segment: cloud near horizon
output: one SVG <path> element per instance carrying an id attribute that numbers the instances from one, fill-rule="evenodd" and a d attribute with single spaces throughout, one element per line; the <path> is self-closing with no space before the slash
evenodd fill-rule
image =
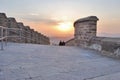
<path id="1" fill-rule="evenodd" d="M 22 18 L 23 20 L 36 23 L 43 23 L 53 25 L 59 25 L 57 24 L 61 23 L 65 21 L 52 19 L 50 17 L 46 17 L 45 15 L 34 14 L 30 14 L 28 15 L 24 15 Z"/>
<path id="2" fill-rule="evenodd" d="M 67 37 L 68 38 L 69 36 L 69 39 L 72 35 L 73 37 L 73 30 L 65 32 L 60 32 L 57 28 L 60 24 L 61 23 L 70 22 L 67 20 L 63 20 L 63 17 L 62 19 L 58 18 L 51 17 L 53 18 L 44 15 L 38 14 L 30 14 L 28 15 L 24 15 L 22 18 L 23 22 L 26 24 L 30 25 L 30 27 L 38 31 L 39 32 L 40 32 L 50 37 L 51 38 L 55 37 L 61 39 L 59 38 L 63 39 L 64 36 L 64 38 Z"/>
<path id="3" fill-rule="evenodd" d="M 78 19 L 92 15 L 94 15 L 98 17 L 99 19 L 97 30 L 98 34 L 107 33 L 113 34 L 117 34 L 120 33 L 120 12 L 119 8 L 120 6 L 120 0 L 109 0 L 109 2 L 106 0 L 21 0 L 1 0 L 0 5 L 0 10 L 1 12 L 5 12 L 8 16 L 12 16 L 16 18 L 17 21 L 21 21 L 22 22 L 26 25 L 30 25 L 29 26 L 37 31 L 42 33 L 52 38 L 53 37 L 62 37 L 66 36 L 67 37 L 71 35 L 71 38 L 74 34 L 74 29 L 68 32 L 63 32 L 57 29 L 55 28 L 59 26 L 65 27 L 66 26 L 61 24 L 65 23 L 64 24 L 69 22 L 72 23 Z M 72 28 L 74 27 L 72 26 L 71 26 Z"/>

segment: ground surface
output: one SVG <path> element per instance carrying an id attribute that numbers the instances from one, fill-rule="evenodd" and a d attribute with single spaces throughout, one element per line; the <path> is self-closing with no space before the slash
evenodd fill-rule
<path id="1" fill-rule="evenodd" d="M 8 44 L 8 46 L 6 46 L 4 51 L 0 51 L 0 80 L 120 80 L 120 60 L 116 60 L 99 55 L 99 53 L 95 51 L 82 49 L 77 47 L 68 47 L 50 46 L 37 45 L 25 44 Z"/>

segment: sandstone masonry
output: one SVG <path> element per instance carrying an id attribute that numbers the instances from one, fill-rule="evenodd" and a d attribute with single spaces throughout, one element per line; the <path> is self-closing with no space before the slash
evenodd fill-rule
<path id="1" fill-rule="evenodd" d="M 70 45 L 83 47 L 85 48 L 88 48 L 100 51 L 106 55 L 114 57 L 119 57 L 120 59 L 120 38 L 116 38 L 104 37 L 98 37 L 96 36 L 97 30 L 97 22 L 99 19 L 95 16 L 90 16 L 85 18 L 79 19 L 78 20 L 74 22 L 74 26 L 75 30 L 74 35 L 74 39 L 72 39 L 66 42 L 67 45 L 72 46 Z"/>
<path id="2" fill-rule="evenodd" d="M 16 18 L 8 17 L 7 17 L 5 13 L 0 13 L 0 26 L 6 27 L 7 29 L 7 41 L 10 42 L 25 43 L 30 43 L 39 44 L 43 44 L 47 45 L 51 43 L 50 42 L 49 38 L 42 34 L 36 31 L 35 32 L 33 28 L 32 30 L 29 26 L 23 26 L 25 25 L 21 22 L 18 22 L 14 19 Z"/>
<path id="3" fill-rule="evenodd" d="M 78 45 L 83 46 L 87 46 L 89 41 L 91 41 L 89 40 L 96 36 L 96 23 L 98 19 L 98 18 L 94 16 L 90 16 L 90 17 L 85 18 L 77 20 L 77 22 L 76 20 L 74 24 L 75 30 L 75 35 L 74 33 L 76 41 Z"/>

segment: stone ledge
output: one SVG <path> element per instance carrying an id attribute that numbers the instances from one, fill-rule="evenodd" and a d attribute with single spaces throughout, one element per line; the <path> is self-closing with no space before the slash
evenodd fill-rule
<path id="1" fill-rule="evenodd" d="M 74 22 L 74 26 L 77 22 L 78 23 L 89 21 L 95 21 L 100 20 L 95 16 L 89 16 L 84 18 L 78 19 L 78 20 Z"/>

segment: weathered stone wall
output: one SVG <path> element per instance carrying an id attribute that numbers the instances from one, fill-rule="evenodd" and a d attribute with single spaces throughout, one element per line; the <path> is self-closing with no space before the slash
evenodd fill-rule
<path id="1" fill-rule="evenodd" d="M 25 27 L 23 23 L 21 22 L 19 22 L 17 23 L 20 30 L 21 30 L 19 35 L 20 37 L 20 41 L 18 42 L 22 43 L 25 43 L 26 38 L 25 37 L 25 33 L 26 35 L 25 31 Z"/>
<path id="2" fill-rule="evenodd" d="M 75 34 L 74 44 L 78 44 L 76 45 L 79 46 L 92 49 L 100 51 L 106 55 L 114 57 L 119 57 L 120 59 L 120 38 L 116 38 L 102 37 L 98 37 L 96 36 L 97 28 L 97 24 L 98 18 L 95 16 L 88 16 L 90 17 L 83 18 L 76 21 L 75 21 L 74 25 L 75 29 L 75 32 L 74 36 Z M 69 40 L 68 43 L 71 43 L 68 45 L 72 44 Z"/>
<path id="3" fill-rule="evenodd" d="M 19 31 L 18 30 L 10 29 L 8 31 L 8 35 L 11 37 L 8 37 L 8 41 L 17 42 L 19 42 L 20 41 L 19 36 Z M 8 19 L 8 23 L 7 21 L 8 25 L 7 27 L 10 28 L 19 28 L 16 20 L 14 19 L 16 18 L 10 18 L 12 17 L 6 19 Z M 18 37 L 17 38 L 17 36 L 18 36 Z M 13 37 L 14 37 L 14 38 L 13 39 Z"/>
<path id="4" fill-rule="evenodd" d="M 76 46 L 78 44 L 75 43 L 75 39 L 73 39 L 75 38 L 71 39 L 65 42 L 65 45 L 68 46 Z"/>
<path id="5" fill-rule="evenodd" d="M 7 36 L 8 36 L 7 40 L 10 42 L 25 43 L 30 43 L 39 44 L 43 44 L 47 45 L 51 43 L 50 42 L 49 38 L 43 35 L 42 36 L 40 32 L 39 34 L 36 30 L 35 32 L 33 28 L 32 30 L 29 26 L 23 26 L 25 25 L 21 22 L 18 22 L 14 19 L 16 18 L 9 17 L 11 18 L 6 18 L 8 17 L 4 14 L 6 13 L 0 13 L 0 26 L 7 27 L 8 29 Z"/>
<path id="6" fill-rule="evenodd" d="M 0 26 L 8 27 L 6 26 L 8 26 L 7 22 L 8 24 L 7 15 L 6 17 L 5 13 L 0 13 Z"/>
<path id="7" fill-rule="evenodd" d="M 30 27 L 29 26 L 25 26 L 25 33 L 26 41 L 25 39 L 26 43 L 31 43 L 31 36 Z"/>
<path id="8" fill-rule="evenodd" d="M 116 57 L 120 57 L 120 38 L 116 38 L 102 37 L 97 37 L 93 39 L 89 42 L 88 48 L 100 51 L 104 54 L 110 56 Z"/>
<path id="9" fill-rule="evenodd" d="M 94 16 L 90 16 L 90 17 L 80 19 L 76 21 L 75 21 L 74 25 L 75 29 L 75 35 L 74 33 L 76 41 L 78 45 L 83 46 L 83 47 L 88 45 L 88 41 L 94 37 L 96 36 L 96 23 L 98 19 L 98 18 Z"/>
<path id="10" fill-rule="evenodd" d="M 120 38 L 104 38 L 102 41 L 102 45 L 101 43 L 102 48 L 102 52 L 105 53 L 109 52 L 110 54 L 111 55 L 120 57 L 120 51 L 118 51 L 120 48 Z"/>
<path id="11" fill-rule="evenodd" d="M 8 27 L 6 26 L 8 26 L 8 22 L 7 17 L 5 14 L 6 13 L 0 13 L 0 26 Z M 1 33 L 1 29 L 0 28 L 0 34 Z M 0 35 L 1 38 L 1 34 Z M 5 31 L 4 30 L 4 32 L 5 32 Z M 5 34 L 4 33 L 4 35 L 5 35 Z"/>

